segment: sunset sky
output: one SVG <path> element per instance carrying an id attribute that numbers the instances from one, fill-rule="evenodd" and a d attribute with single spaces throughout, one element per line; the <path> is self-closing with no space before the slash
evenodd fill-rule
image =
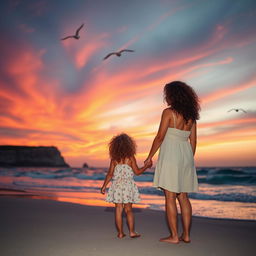
<path id="1" fill-rule="evenodd" d="M 201 100 L 201 117 L 198 123 L 198 146 L 196 156 L 196 166 L 256 166 L 256 2 L 247 0 L 194 0 L 132 0 L 128 1 L 116 0 L 15 0 L 11 1 L 5 0 L 0 2 L 1 53 L 0 64 L 0 145 L 30 145 L 57 146 L 68 163 L 73 166 L 80 166 L 85 162 L 92 166 L 107 166 L 109 162 L 107 144 L 112 136 L 123 131 L 134 137 L 138 145 L 137 157 L 140 164 L 146 157 L 159 124 L 161 113 L 166 106 L 163 100 L 163 88 L 166 83 L 175 80 L 185 81 L 195 89 Z M 124 48 L 133 49 L 135 53 L 124 53 L 121 58 L 113 56 L 103 62 L 102 58 L 109 53 Z M 59 39 L 73 33 L 84 22 L 80 40 L 70 39 L 63 41 Z M 227 112 L 230 108 L 242 108 L 248 112 Z"/>

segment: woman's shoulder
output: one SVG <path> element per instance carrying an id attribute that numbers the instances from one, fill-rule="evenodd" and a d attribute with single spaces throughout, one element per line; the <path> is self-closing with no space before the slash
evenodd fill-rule
<path id="1" fill-rule="evenodd" d="M 170 115 L 174 112 L 173 109 L 169 108 L 165 108 L 162 112 L 162 115 Z"/>
<path id="2" fill-rule="evenodd" d="M 162 118 L 165 119 L 171 119 L 174 112 L 171 108 L 167 108 L 163 110 L 162 113 Z"/>

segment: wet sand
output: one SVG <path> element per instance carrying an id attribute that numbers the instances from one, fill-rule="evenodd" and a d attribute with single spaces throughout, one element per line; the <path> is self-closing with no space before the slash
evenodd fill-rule
<path id="1" fill-rule="evenodd" d="M 255 237 L 256 225 L 256 221 L 224 220 L 207 218 L 193 217 L 193 221 L 191 235 L 191 244 L 180 243 L 176 245 L 158 242 L 159 238 L 168 235 L 168 231 L 165 220 L 165 212 L 141 209 L 134 209 L 136 224 L 136 230 L 142 234 L 142 238 L 132 239 L 128 236 L 123 239 L 116 238 L 116 231 L 114 223 L 114 208 L 87 206 L 69 203 L 59 202 L 56 201 L 0 196 L 0 243 L 1 255 L 6 256 L 22 255 L 29 256 L 79 256 L 92 255 L 117 256 L 136 255 L 155 256 L 176 255 L 183 256 L 187 255 L 204 256 L 253 255 L 256 250 L 256 241 Z M 125 224 L 125 233 L 128 234 L 127 229 Z"/>

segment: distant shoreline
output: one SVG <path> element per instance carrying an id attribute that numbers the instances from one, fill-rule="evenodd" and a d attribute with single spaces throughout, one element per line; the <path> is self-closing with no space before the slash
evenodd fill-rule
<path id="1" fill-rule="evenodd" d="M 3 167 L 70 167 L 65 161 L 57 147 L 53 146 L 29 146 L 7 145 L 0 145 L 0 166 Z"/>

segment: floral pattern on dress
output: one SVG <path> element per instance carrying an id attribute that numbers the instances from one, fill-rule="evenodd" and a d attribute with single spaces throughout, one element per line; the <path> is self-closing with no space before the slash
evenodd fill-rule
<path id="1" fill-rule="evenodd" d="M 140 201 L 140 197 L 139 193 L 138 188 L 133 179 L 134 175 L 132 168 L 127 164 L 118 164 L 115 166 L 112 183 L 109 189 L 107 194 L 106 199 L 107 202 L 118 203 L 137 203 Z"/>

